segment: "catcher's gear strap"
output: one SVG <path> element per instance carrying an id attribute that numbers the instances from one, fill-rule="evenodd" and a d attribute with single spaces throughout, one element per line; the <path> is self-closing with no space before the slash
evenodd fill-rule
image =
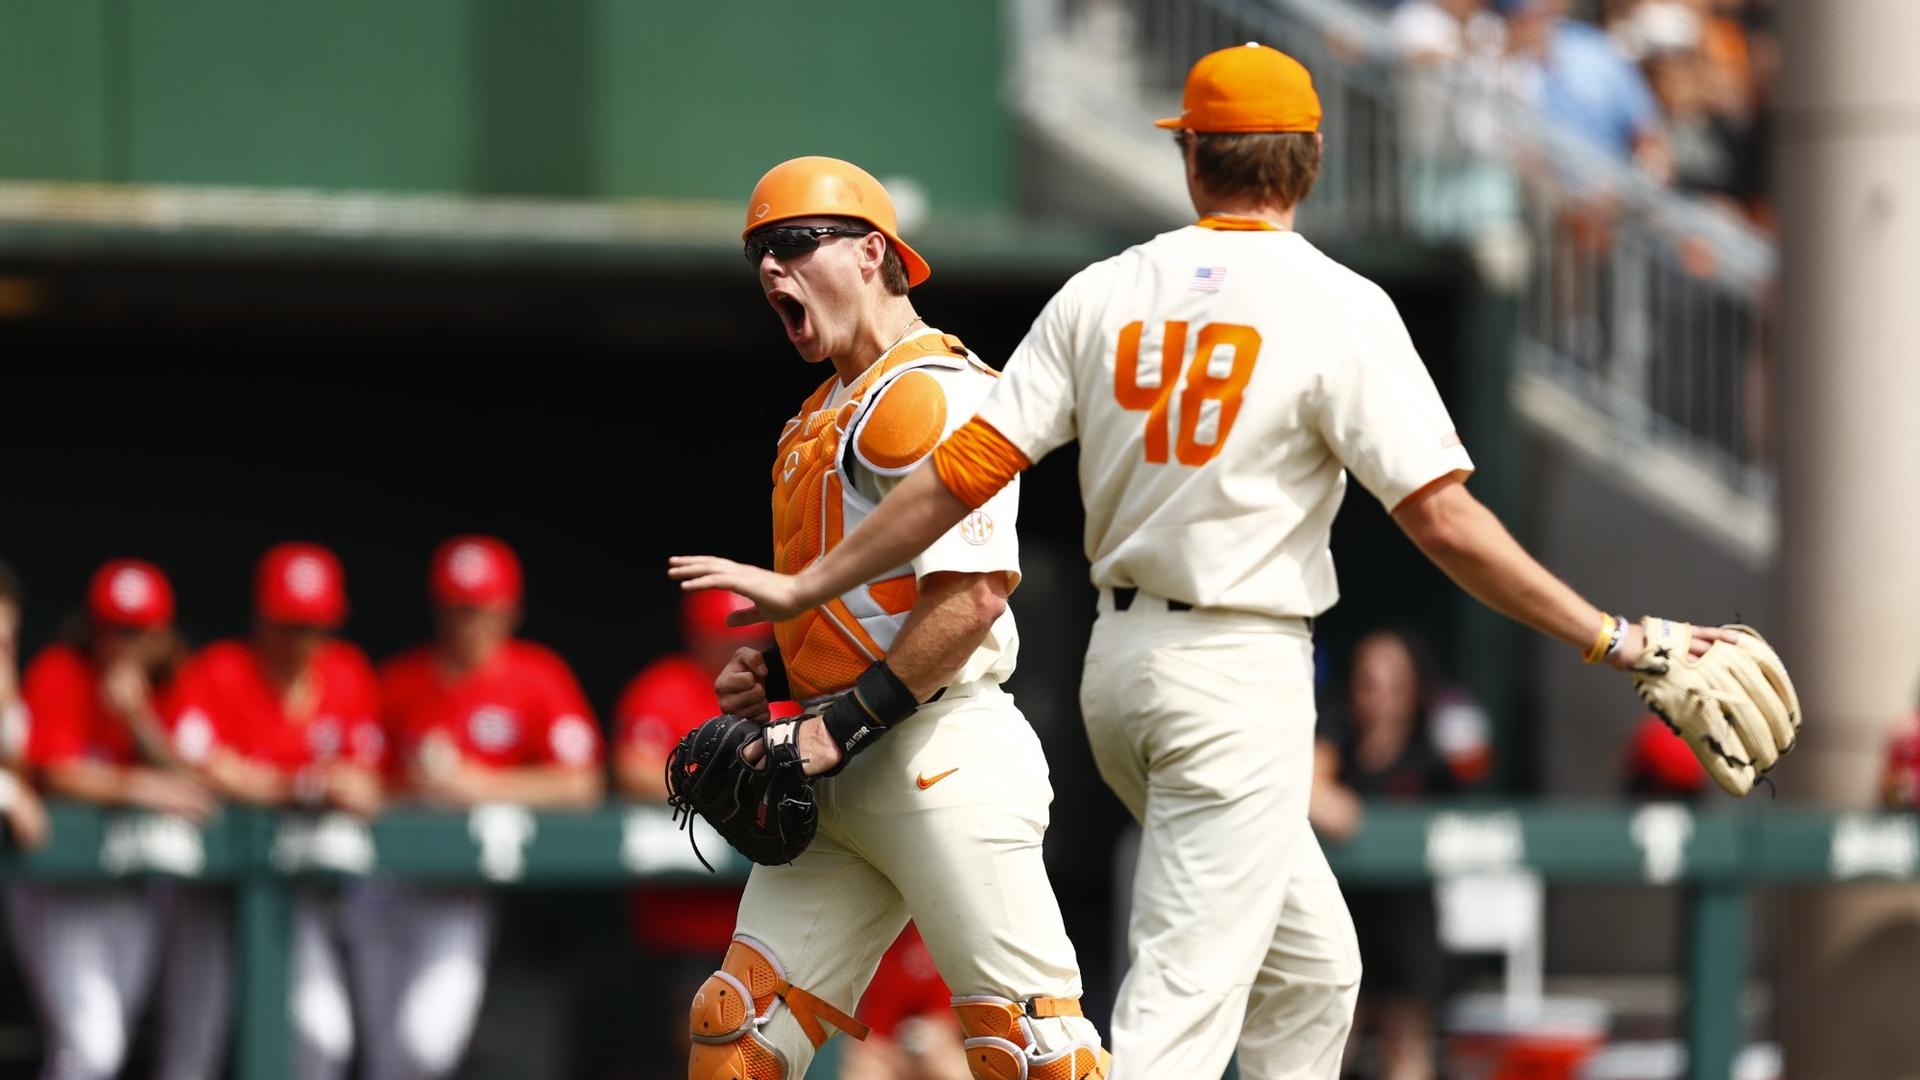
<path id="1" fill-rule="evenodd" d="M 873 663 L 861 674 L 850 691 L 835 698 L 822 709 L 820 716 L 830 738 L 841 748 L 843 756 L 840 764 L 823 775 L 834 775 L 844 768 L 851 759 L 892 726 L 910 717 L 919 707 L 919 702 L 912 692 L 887 665 L 884 659 Z"/>
<path id="2" fill-rule="evenodd" d="M 970 1073 L 974 1080 L 1100 1080 L 1108 1075 L 1112 1056 L 1100 1046 L 1079 1041 L 1051 1052 L 1041 1052 L 1030 1020 L 1084 1015 L 1077 998 L 1036 997 L 1017 1001 L 990 995 L 956 996 L 951 1003 L 961 1026 Z"/>
<path id="3" fill-rule="evenodd" d="M 763 650 L 762 660 L 768 670 L 762 684 L 769 702 L 788 700 L 792 695 L 784 659 L 776 645 Z"/>
<path id="4" fill-rule="evenodd" d="M 732 1044 L 747 1040 L 771 1052 L 771 1046 L 759 1040 L 757 1029 L 771 1019 L 775 999 L 783 1001 L 816 1049 L 829 1038 L 821 1022 L 822 1018 L 856 1039 L 865 1039 L 869 1027 L 808 991 L 791 983 L 773 952 L 751 937 L 738 934 L 730 945 L 720 970 L 708 978 L 694 998 L 689 1019 L 689 1033 L 695 1043 L 710 1045 Z"/>

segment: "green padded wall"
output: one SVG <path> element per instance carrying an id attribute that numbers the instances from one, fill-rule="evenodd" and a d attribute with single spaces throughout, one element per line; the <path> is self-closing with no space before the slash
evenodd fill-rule
<path id="1" fill-rule="evenodd" d="M 887 0 L 672 2 L 598 0 L 0 0 L 0 178 L 612 198 L 741 199 L 764 168 L 789 155 L 823 152 L 853 158 L 881 176 L 908 175 L 921 182 L 938 211 L 1002 210 L 1009 199 L 1010 124 L 1001 105 L 1002 47 L 998 4 L 902 4 Z"/>

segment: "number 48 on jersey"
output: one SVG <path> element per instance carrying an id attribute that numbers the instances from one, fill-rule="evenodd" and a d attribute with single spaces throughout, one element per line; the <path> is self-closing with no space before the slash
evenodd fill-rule
<path id="1" fill-rule="evenodd" d="M 1166 321 L 1159 373 L 1141 372 L 1139 360 L 1143 321 L 1128 323 L 1120 332 L 1115 367 L 1115 397 L 1125 410 L 1146 410 L 1144 452 L 1148 463 L 1168 463 L 1170 434 L 1169 405 L 1177 389 L 1181 390 L 1179 434 L 1172 449 L 1181 465 L 1202 466 L 1218 454 L 1227 441 L 1259 353 L 1262 338 L 1252 326 L 1214 322 L 1200 326 L 1195 338 L 1193 359 L 1182 380 L 1180 371 L 1187 352 L 1188 322 Z M 1211 439 L 1201 441 L 1202 425 L 1210 429 Z M 1152 377 L 1143 383 L 1143 373 Z"/>

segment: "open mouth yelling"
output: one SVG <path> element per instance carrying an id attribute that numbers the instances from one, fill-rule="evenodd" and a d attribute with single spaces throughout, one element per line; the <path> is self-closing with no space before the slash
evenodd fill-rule
<path id="1" fill-rule="evenodd" d="M 797 343 L 805 337 L 810 325 L 805 305 L 798 299 L 786 293 L 777 291 L 768 294 L 769 300 L 781 319 L 790 341 Z"/>

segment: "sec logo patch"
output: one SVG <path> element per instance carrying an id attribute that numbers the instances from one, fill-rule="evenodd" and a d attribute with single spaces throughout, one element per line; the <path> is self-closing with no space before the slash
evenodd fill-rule
<path id="1" fill-rule="evenodd" d="M 962 519 L 958 527 L 961 537 L 970 544 L 977 546 L 986 545 L 992 538 L 994 527 L 991 517 L 983 511 L 975 510 Z"/>

